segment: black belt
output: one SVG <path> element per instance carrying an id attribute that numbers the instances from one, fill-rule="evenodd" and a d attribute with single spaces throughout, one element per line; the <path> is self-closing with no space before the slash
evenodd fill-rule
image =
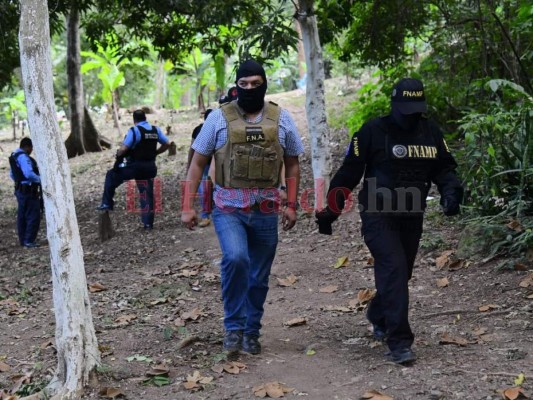
<path id="1" fill-rule="evenodd" d="M 249 207 L 252 210 L 259 210 L 263 211 L 278 210 L 279 208 L 279 204 L 271 200 L 263 200 L 263 201 L 259 203 L 255 203 Z"/>
<path id="2" fill-rule="evenodd" d="M 35 185 L 19 184 L 16 188 L 17 191 L 24 194 L 38 194 L 39 189 L 39 185 Z"/>

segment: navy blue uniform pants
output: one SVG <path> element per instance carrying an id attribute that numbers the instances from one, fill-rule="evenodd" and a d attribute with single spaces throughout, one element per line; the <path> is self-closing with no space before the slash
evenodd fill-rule
<path id="1" fill-rule="evenodd" d="M 141 215 L 141 220 L 145 226 L 153 226 L 154 220 L 154 192 L 153 188 L 154 184 L 153 180 L 157 174 L 157 168 L 154 161 L 134 161 L 121 168 L 113 168 L 107 172 L 104 185 L 104 192 L 102 198 L 102 204 L 105 204 L 113 208 L 115 191 L 123 182 L 130 180 L 136 180 L 137 185 L 139 192 Z"/>
<path id="2" fill-rule="evenodd" d="M 30 188 L 25 185 L 21 185 L 24 187 L 15 191 L 15 195 L 18 203 L 17 220 L 17 226 L 19 242 L 22 245 L 29 243 L 34 243 L 37 237 L 40 224 L 40 202 L 38 194 L 36 191 L 24 190 Z"/>
<path id="3" fill-rule="evenodd" d="M 369 305 L 367 316 L 370 322 L 383 328 L 388 332 L 387 344 L 391 351 L 410 347 L 415 339 L 409 324 L 408 316 L 409 300 L 408 281 L 412 276 L 413 268 L 422 232 L 423 220 L 422 216 L 404 218 L 380 216 L 376 214 L 361 213 L 362 224 L 362 232 L 366 243 L 374 259 L 374 267 L 375 283 L 377 291 L 376 295 Z"/>

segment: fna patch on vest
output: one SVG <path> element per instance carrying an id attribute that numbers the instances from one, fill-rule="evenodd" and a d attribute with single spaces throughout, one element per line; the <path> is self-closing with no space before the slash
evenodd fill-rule
<path id="1" fill-rule="evenodd" d="M 265 135 L 261 126 L 246 126 L 245 129 L 246 137 L 246 141 L 247 143 L 259 141 L 264 141 L 265 139 Z"/>

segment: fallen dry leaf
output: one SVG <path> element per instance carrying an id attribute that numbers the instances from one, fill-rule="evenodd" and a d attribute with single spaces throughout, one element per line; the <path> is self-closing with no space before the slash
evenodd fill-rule
<path id="1" fill-rule="evenodd" d="M 137 315 L 133 314 L 125 314 L 127 315 L 122 315 L 118 317 L 115 319 L 115 323 L 119 326 L 123 326 L 127 325 L 132 321 L 136 319 L 137 319 Z"/>
<path id="2" fill-rule="evenodd" d="M 451 344 L 457 345 L 463 347 L 469 344 L 476 343 L 474 340 L 474 342 L 468 341 L 468 340 L 464 338 L 451 336 L 447 333 L 444 333 L 439 341 L 439 344 L 444 344 L 442 345 Z"/>
<path id="3" fill-rule="evenodd" d="M 478 327 L 480 328 L 476 328 L 473 332 L 474 334 L 479 336 L 484 334 L 487 333 L 488 329 L 483 327 Z"/>
<path id="4" fill-rule="evenodd" d="M 224 368 L 223 364 L 217 364 L 213 366 L 212 366 L 211 370 L 214 372 L 221 374 L 224 370 Z"/>
<path id="5" fill-rule="evenodd" d="M 198 318 L 205 315 L 202 310 L 203 309 L 198 308 L 194 308 L 194 309 L 188 312 L 184 312 L 180 315 L 181 319 L 185 321 L 190 320 L 196 321 Z"/>
<path id="6" fill-rule="evenodd" d="M 214 365 L 211 369 L 214 372 L 219 373 L 226 372 L 232 374 L 239 374 L 242 369 L 246 368 L 246 365 L 242 363 L 238 362 L 237 362 L 232 361 L 221 364 Z"/>
<path id="7" fill-rule="evenodd" d="M 343 256 L 343 257 L 338 258 L 336 264 L 332 267 L 336 269 L 343 267 L 347 267 L 348 266 L 348 262 L 349 260 L 347 256 Z"/>
<path id="8" fill-rule="evenodd" d="M 437 287 L 442 288 L 447 287 L 449 283 L 449 281 L 447 277 L 445 277 L 443 278 L 437 279 L 436 283 Z"/>
<path id="9" fill-rule="evenodd" d="M 191 270 L 185 269 L 181 271 L 179 275 L 185 277 L 191 277 L 195 276 L 199 274 L 199 271 L 197 270 Z"/>
<path id="10" fill-rule="evenodd" d="M 302 317 L 296 317 L 284 323 L 284 325 L 289 326 L 287 327 L 292 327 L 296 326 L 305 325 L 307 322 L 306 318 Z"/>
<path id="11" fill-rule="evenodd" d="M 154 376 L 167 375 L 169 372 L 170 371 L 168 367 L 164 364 L 160 364 L 151 368 L 146 374 L 146 375 L 150 376 Z"/>
<path id="12" fill-rule="evenodd" d="M 336 285 L 331 285 L 320 288 L 319 291 L 321 293 L 332 293 L 337 291 L 338 290 L 338 286 Z"/>
<path id="13" fill-rule="evenodd" d="M 295 275 L 292 274 L 285 278 L 277 278 L 278 286 L 286 287 L 290 287 L 294 285 L 294 283 L 296 283 L 298 279 Z"/>
<path id="14" fill-rule="evenodd" d="M 448 265 L 448 269 L 451 271 L 454 271 L 462 268 L 466 265 L 465 260 L 458 259 L 453 261 Z"/>
<path id="15" fill-rule="evenodd" d="M 368 302 L 373 299 L 376 293 L 377 292 L 373 289 L 366 288 L 364 289 L 359 291 L 357 295 L 357 299 L 360 304 L 364 304 Z"/>
<path id="16" fill-rule="evenodd" d="M 367 391 L 363 394 L 362 399 L 369 400 L 393 400 L 393 398 L 382 393 L 376 390 L 371 389 Z"/>
<path id="17" fill-rule="evenodd" d="M 483 342 L 492 342 L 494 340 L 493 335 L 489 334 L 484 334 L 479 336 L 479 340 Z"/>
<path id="18" fill-rule="evenodd" d="M 245 364 L 231 361 L 226 363 L 222 366 L 224 371 L 231 374 L 239 374 L 241 370 L 245 368 Z"/>
<path id="19" fill-rule="evenodd" d="M 523 231 L 523 228 L 520 223 L 516 220 L 512 220 L 511 222 L 506 225 L 509 229 L 513 230 L 518 233 Z"/>
<path id="20" fill-rule="evenodd" d="M 270 382 L 252 388 L 253 392 L 256 397 L 265 398 L 263 397 L 277 398 L 284 397 L 284 394 L 292 392 L 295 388 L 290 388 L 283 384 L 278 382 Z"/>
<path id="21" fill-rule="evenodd" d="M 9 365 L 1 361 L 0 362 L 0 372 L 6 372 L 10 370 L 12 368 Z"/>
<path id="22" fill-rule="evenodd" d="M 366 265 L 369 266 L 374 266 L 374 263 L 375 261 L 373 257 L 369 257 L 367 260 Z"/>
<path id="23" fill-rule="evenodd" d="M 529 295 L 528 294 L 527 299 L 533 299 L 533 293 Z"/>
<path id="24" fill-rule="evenodd" d="M 167 303 L 168 302 L 168 298 L 159 298 L 150 302 L 151 305 L 155 305 Z"/>
<path id="25" fill-rule="evenodd" d="M 54 345 L 54 343 L 52 339 L 51 339 L 44 342 L 40 345 L 40 348 L 44 350 L 45 349 L 49 347 L 53 347 Z"/>
<path id="26" fill-rule="evenodd" d="M 103 291 L 108 289 L 100 283 L 98 282 L 95 283 L 91 284 L 88 285 L 89 291 L 89 292 L 93 293 Z"/>
<path id="27" fill-rule="evenodd" d="M 501 393 L 504 400 L 506 400 L 527 399 L 528 397 L 524 391 L 521 387 L 517 386 L 518 387 L 514 387 L 505 389 L 498 391 Z"/>
<path id="28" fill-rule="evenodd" d="M 199 386 L 198 383 L 193 381 L 187 381 L 183 383 L 183 386 L 188 390 L 195 390 L 200 388 L 200 384 Z"/>
<path id="29" fill-rule="evenodd" d="M 23 314 L 26 313 L 27 309 L 23 307 L 17 308 L 19 307 L 14 307 L 16 308 L 13 308 L 8 311 L 8 315 L 12 316 L 17 315 Z"/>
<path id="30" fill-rule="evenodd" d="M 118 397 L 125 396 L 123 392 L 119 389 L 117 388 L 113 388 L 103 387 L 99 392 L 100 396 L 101 396 L 112 399 Z"/>
<path id="31" fill-rule="evenodd" d="M 192 375 L 187 374 L 186 382 L 183 383 L 184 387 L 189 390 L 194 391 L 199 389 L 202 387 L 198 384 L 207 384 L 212 382 L 214 378 L 209 376 L 202 376 L 198 370 L 195 370 Z"/>
<path id="32" fill-rule="evenodd" d="M 19 303 L 15 300 L 11 298 L 8 298 L 0 301 L 0 306 L 5 306 L 3 305 L 10 306 L 19 306 Z"/>
<path id="33" fill-rule="evenodd" d="M 486 305 L 483 305 L 479 307 L 479 311 L 481 312 L 485 312 L 491 310 L 491 309 L 495 309 L 499 308 L 499 306 L 494 304 L 490 304 Z"/>
<path id="34" fill-rule="evenodd" d="M 516 263 L 513 268 L 516 271 L 528 271 L 528 269 L 529 269 L 527 265 L 522 263 Z"/>
<path id="35" fill-rule="evenodd" d="M 519 286 L 524 288 L 533 287 L 533 273 L 531 274 L 530 274 L 519 283 Z"/>
<path id="36" fill-rule="evenodd" d="M 445 250 L 440 256 L 436 258 L 435 262 L 437 268 L 441 269 L 443 268 L 451 262 L 449 257 L 455 252 L 452 250 Z"/>

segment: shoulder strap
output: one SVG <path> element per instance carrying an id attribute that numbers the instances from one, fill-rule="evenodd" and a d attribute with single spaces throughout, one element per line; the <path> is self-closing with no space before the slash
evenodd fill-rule
<path id="1" fill-rule="evenodd" d="M 281 107 L 279 107 L 276 103 L 269 101 L 269 102 L 265 104 L 265 111 L 264 118 L 267 119 L 277 122 L 278 122 L 280 117 L 281 111 Z"/>
<path id="2" fill-rule="evenodd" d="M 240 115 L 237 104 L 237 101 L 232 101 L 221 106 L 221 109 L 228 124 L 231 122 L 236 120 L 240 118 Z"/>

